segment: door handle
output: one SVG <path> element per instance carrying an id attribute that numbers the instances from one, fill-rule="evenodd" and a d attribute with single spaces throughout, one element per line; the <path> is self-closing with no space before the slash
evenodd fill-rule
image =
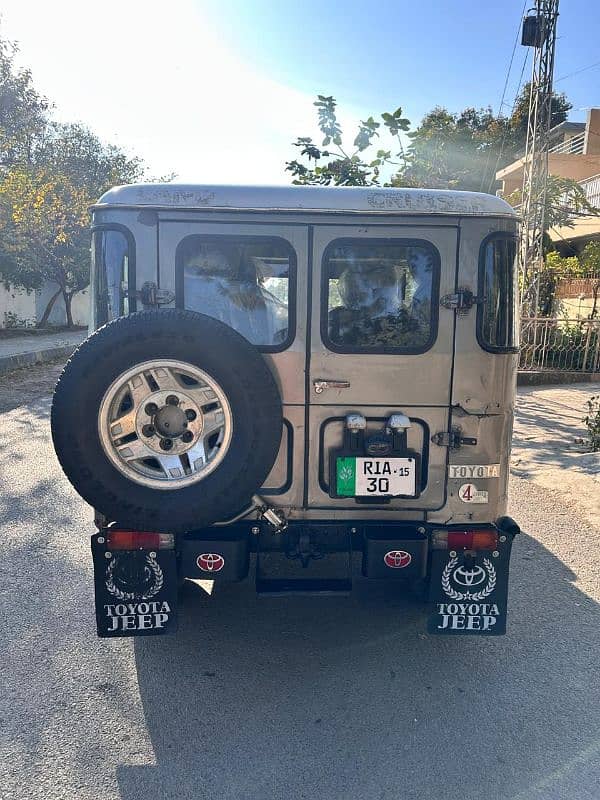
<path id="1" fill-rule="evenodd" d="M 320 394 L 326 389 L 339 389 L 350 388 L 350 382 L 345 380 L 321 379 L 315 379 L 313 382 L 315 393 Z"/>

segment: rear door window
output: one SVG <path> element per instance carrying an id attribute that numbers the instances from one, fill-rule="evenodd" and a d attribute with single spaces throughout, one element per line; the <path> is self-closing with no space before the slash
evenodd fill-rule
<path id="1" fill-rule="evenodd" d="M 326 250 L 323 259 L 323 283 L 322 292 L 324 300 L 321 331 L 324 342 L 332 351 L 349 353 L 422 353 L 431 347 L 437 335 L 437 313 L 439 282 L 439 254 L 433 246 L 424 240 L 335 240 Z"/>
<path id="2" fill-rule="evenodd" d="M 295 281 L 296 261 L 294 249 L 286 240 L 266 237 L 236 237 L 192 235 L 183 240 L 177 249 L 177 293 L 179 306 L 209 315 L 227 324 L 255 345 L 268 352 L 276 352 L 287 348 L 294 336 Z"/>
<path id="3" fill-rule="evenodd" d="M 477 337 L 480 345 L 485 349 L 492 352 L 518 352 L 518 336 L 516 307 L 518 291 L 516 282 L 517 278 L 515 266 L 517 243 L 513 235 L 498 233 L 486 238 L 481 246 L 479 264 L 479 280 L 480 294 L 484 301 L 478 306 L 477 321 Z"/>

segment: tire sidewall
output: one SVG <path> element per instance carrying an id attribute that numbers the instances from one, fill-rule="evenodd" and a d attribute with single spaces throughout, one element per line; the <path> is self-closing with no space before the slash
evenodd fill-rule
<path id="1" fill-rule="evenodd" d="M 69 363 L 57 388 L 52 413 L 53 438 L 63 469 L 80 494 L 106 516 L 131 524 L 153 524 L 155 529 L 196 527 L 232 515 L 250 499 L 264 481 L 277 455 L 282 427 L 280 396 L 271 373 L 256 348 L 222 323 L 199 313 L 171 312 L 145 312 L 110 323 L 85 342 Z M 196 483 L 175 489 L 153 489 L 129 479 L 115 467 L 106 454 L 99 438 L 98 413 L 108 387 L 121 375 L 137 363 L 160 359 L 185 361 L 202 369 L 220 386 L 228 401 L 233 419 L 231 441 L 222 462 L 209 474 Z M 110 326 L 119 326 L 118 336 Z"/>

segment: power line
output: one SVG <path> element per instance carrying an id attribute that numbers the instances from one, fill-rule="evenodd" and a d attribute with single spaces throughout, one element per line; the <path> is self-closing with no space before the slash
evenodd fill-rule
<path id="1" fill-rule="evenodd" d="M 514 42 L 505 80 L 501 98 L 498 110 L 498 116 L 500 116 L 502 109 L 512 67 L 521 29 L 522 22 L 527 2 L 527 0 L 524 0 L 521 16 L 518 24 Z M 482 192 L 488 165 L 489 167 L 490 150 L 488 150 L 485 167 L 481 177 L 480 190 Z"/>
<path id="2" fill-rule="evenodd" d="M 488 192 L 491 191 L 492 186 L 496 178 L 495 178 L 503 153 L 508 131 L 508 124 L 505 124 L 496 163 L 488 185 Z M 527 49 L 525 54 L 515 96 L 510 112 L 507 117 L 507 123 L 516 109 L 516 107 L 519 97 L 525 69 L 529 55 L 529 49 Z"/>
<path id="3" fill-rule="evenodd" d="M 527 0 L 524 1 L 521 15 L 517 29 L 510 60 L 506 76 L 502 94 L 499 109 L 500 110 L 503 104 L 508 84 L 514 58 L 521 30 L 522 22 L 527 2 Z"/>
<path id="4" fill-rule="evenodd" d="M 571 241 L 564 238 L 558 231 L 555 227 L 551 229 L 568 247 L 574 254 L 577 254 L 577 250 Z"/>
<path id="5" fill-rule="evenodd" d="M 599 61 L 592 64 L 560 77 L 556 79 L 555 83 L 562 81 L 586 71 L 590 69 L 595 68 L 600 66 L 600 61 Z"/>

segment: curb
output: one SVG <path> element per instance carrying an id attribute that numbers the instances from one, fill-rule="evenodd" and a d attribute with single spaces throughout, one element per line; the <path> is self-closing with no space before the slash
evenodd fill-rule
<path id="1" fill-rule="evenodd" d="M 552 385 L 584 383 L 595 383 L 600 381 L 600 373 L 585 373 L 573 371 L 524 371 L 518 371 L 517 378 L 517 385 L 523 386 Z"/>
<path id="2" fill-rule="evenodd" d="M 49 362 L 61 358 L 68 358 L 80 344 L 74 345 L 66 345 L 21 353 L 0 357 L 0 376 L 8 374 L 13 371 L 21 368 L 37 364 Z"/>

